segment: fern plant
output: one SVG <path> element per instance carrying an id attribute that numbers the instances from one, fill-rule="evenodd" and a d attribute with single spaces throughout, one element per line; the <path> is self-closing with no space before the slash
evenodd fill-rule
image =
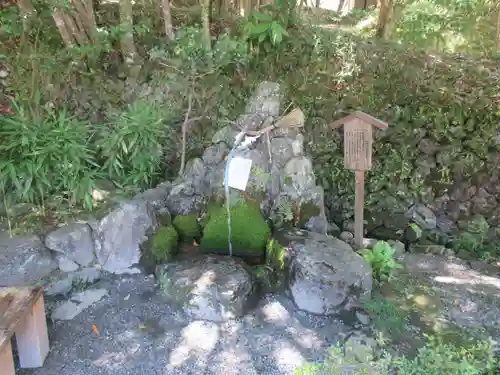
<path id="1" fill-rule="evenodd" d="M 375 245 L 373 249 L 364 249 L 360 250 L 360 253 L 363 257 L 370 265 L 372 267 L 373 277 L 377 282 L 382 282 L 390 280 L 395 269 L 403 268 L 401 267 L 403 266 L 396 262 L 395 257 L 395 249 L 388 243 L 384 241 L 378 241 Z"/>

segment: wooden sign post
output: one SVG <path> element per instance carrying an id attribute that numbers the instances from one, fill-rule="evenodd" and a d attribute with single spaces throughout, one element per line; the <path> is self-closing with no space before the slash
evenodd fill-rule
<path id="1" fill-rule="evenodd" d="M 361 248 L 363 246 L 364 224 L 364 193 L 365 171 L 371 169 L 372 161 L 372 145 L 373 141 L 372 126 L 384 130 L 388 128 L 388 124 L 360 111 L 356 111 L 349 115 L 336 121 L 332 125 L 333 129 L 344 125 L 344 164 L 345 168 L 355 171 L 355 242 L 356 246 Z"/>

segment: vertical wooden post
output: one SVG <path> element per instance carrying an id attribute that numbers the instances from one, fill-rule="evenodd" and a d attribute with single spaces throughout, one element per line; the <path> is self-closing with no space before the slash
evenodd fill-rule
<path id="1" fill-rule="evenodd" d="M 18 349 L 20 364 L 20 368 L 38 368 L 43 366 L 44 361 L 48 354 L 49 350 L 49 344 L 46 320 L 43 295 L 40 295 L 38 299 L 33 306 L 29 314 L 21 326 L 16 331 L 16 340 Z"/>
<path id="2" fill-rule="evenodd" d="M 364 228 L 364 190 L 364 179 L 365 175 L 363 170 L 356 170 L 355 173 L 355 242 L 356 246 L 360 248 L 363 246 Z"/>
<path id="3" fill-rule="evenodd" d="M 4 375 L 15 375 L 15 370 L 13 357 L 11 344 L 10 341 L 2 348 L 4 349 L 0 349 L 0 365 L 1 373 Z"/>

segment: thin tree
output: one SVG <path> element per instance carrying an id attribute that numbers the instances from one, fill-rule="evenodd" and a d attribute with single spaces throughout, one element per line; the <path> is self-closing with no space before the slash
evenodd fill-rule
<path id="1" fill-rule="evenodd" d="M 172 18 L 171 11 L 170 0 L 162 0 L 162 6 L 163 14 L 165 29 L 165 33 L 168 39 L 173 41 L 175 37 L 173 29 Z"/>
<path id="2" fill-rule="evenodd" d="M 120 26 L 122 33 L 120 40 L 120 45 L 124 62 L 129 67 L 129 77 L 133 79 L 137 78 L 140 70 L 140 59 L 134 43 L 133 28 L 133 7 L 132 0 L 120 0 L 119 4 L 120 14 Z"/>

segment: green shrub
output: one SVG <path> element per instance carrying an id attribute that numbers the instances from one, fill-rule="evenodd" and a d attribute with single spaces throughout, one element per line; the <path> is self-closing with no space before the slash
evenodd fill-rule
<path id="1" fill-rule="evenodd" d="M 377 360 L 371 355 L 369 347 L 364 354 L 365 358 L 349 354 L 363 351 L 358 348 L 343 348 L 338 344 L 333 347 L 324 363 L 310 364 L 296 370 L 297 374 L 306 375 L 318 373 L 336 375 L 342 373 L 341 369 L 345 366 L 358 369 L 352 373 L 357 375 L 378 374 L 419 375 L 443 375 L 447 374 L 460 375 L 495 375 L 498 362 L 495 358 L 491 342 L 485 341 L 475 342 L 466 347 L 460 347 L 449 344 L 445 344 L 435 339 L 431 338 L 424 347 L 420 349 L 415 357 L 411 359 L 404 356 L 392 356 L 384 351 Z"/>
<path id="2" fill-rule="evenodd" d="M 99 128 L 97 144 L 100 156 L 103 162 L 103 168 L 111 179 L 120 186 L 148 187 L 154 184 L 161 171 L 163 156 L 163 149 L 169 133 L 165 121 L 166 117 L 165 108 L 154 102 L 136 101 L 124 112 L 111 115 L 111 122 Z"/>
<path id="3" fill-rule="evenodd" d="M 479 258 L 485 260 L 493 259 L 500 256 L 500 245 L 496 244 L 488 239 L 488 233 L 490 226 L 483 216 L 477 216 L 472 219 L 465 231 L 458 234 L 452 240 L 452 248 L 461 256 L 466 255 L 472 258 Z"/>
<path id="4" fill-rule="evenodd" d="M 279 49 L 275 64 L 265 66 L 262 77 L 282 77 L 286 71 L 283 87 L 289 101 L 302 108 L 308 120 L 305 131 L 307 150 L 314 162 L 315 174 L 319 184 L 326 189 L 325 198 L 331 197 L 336 219 L 341 216 L 350 217 L 354 203 L 354 188 L 352 172 L 345 169 L 341 133 L 325 125 L 358 109 L 387 122 L 390 127 L 384 131 L 375 131 L 373 149 L 373 166 L 366 179 L 366 207 L 372 210 L 388 211 L 405 210 L 415 199 L 425 203 L 431 202 L 446 189 L 456 183 L 455 176 L 462 180 L 488 173 L 494 166 L 490 155 L 495 149 L 496 129 L 500 119 L 500 104 L 497 100 L 500 71 L 495 61 L 479 60 L 450 56 L 431 56 L 421 51 L 383 42 L 375 43 L 344 34 L 316 29 L 291 30 L 286 49 Z M 439 147 L 434 156 L 421 153 L 419 143 L 424 137 Z M 429 169 L 418 167 L 422 161 L 429 162 Z M 260 69 L 256 60 L 255 69 Z"/>
<path id="5" fill-rule="evenodd" d="M 173 226 L 168 226 L 166 227 L 161 227 L 153 236 L 150 241 L 149 248 L 154 259 L 158 262 L 165 262 L 170 260 L 175 253 L 178 241 L 178 234 Z"/>
<path id="6" fill-rule="evenodd" d="M 84 203 L 89 209 L 93 206 L 91 192 L 94 187 L 94 180 L 99 177 L 99 167 L 96 163 L 95 153 L 89 143 L 92 136 L 92 129 L 89 123 L 80 121 L 70 116 L 65 111 L 37 114 L 15 104 L 13 116 L 0 116 L 0 173 L 2 177 L 0 183 L 0 193 L 7 203 L 26 202 L 42 205 L 49 197 L 56 195 L 67 199 L 70 204 Z"/>
<path id="7" fill-rule="evenodd" d="M 264 253 L 270 233 L 270 229 L 267 223 L 262 217 L 258 206 L 250 203 L 243 202 L 230 208 L 231 222 L 231 239 L 233 254 L 250 255 L 260 255 Z M 204 229 L 203 236 L 200 244 L 202 248 L 211 251 L 228 253 L 228 217 L 226 207 L 220 207 L 217 209 L 213 209 L 209 219 Z"/>
<path id="8" fill-rule="evenodd" d="M 200 237 L 201 235 L 200 227 L 198 223 L 196 215 L 177 215 L 173 221 L 173 225 L 179 234 L 181 240 L 187 242 L 191 242 L 195 239 Z"/>
<path id="9" fill-rule="evenodd" d="M 363 257 L 370 265 L 372 267 L 373 277 L 376 281 L 380 282 L 385 281 L 390 279 L 394 270 L 403 267 L 394 260 L 395 250 L 388 242 L 382 241 L 378 241 L 372 249 L 364 249 L 360 250 L 360 253 Z"/>

